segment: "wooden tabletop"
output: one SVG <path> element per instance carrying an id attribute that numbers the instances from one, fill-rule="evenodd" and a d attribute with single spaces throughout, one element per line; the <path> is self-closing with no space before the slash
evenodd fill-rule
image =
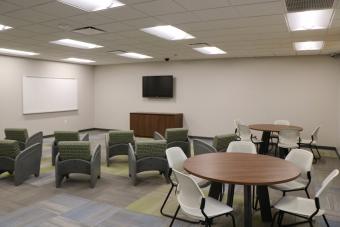
<path id="1" fill-rule="evenodd" d="M 265 131 L 278 132 L 284 129 L 296 129 L 300 131 L 304 130 L 303 129 L 302 127 L 292 125 L 288 126 L 287 125 L 269 124 L 251 124 L 253 125 L 249 125 L 249 128 L 253 130 L 261 131 Z"/>
<path id="2" fill-rule="evenodd" d="M 291 163 L 285 160 L 266 155 L 262 155 L 241 153 L 224 153 L 216 152 L 218 153 L 213 153 L 198 155 L 187 159 L 184 164 L 184 169 L 188 172 L 196 176 L 212 181 L 231 184 L 248 185 L 269 185 L 286 182 L 296 179 L 300 174 L 300 170 Z"/>

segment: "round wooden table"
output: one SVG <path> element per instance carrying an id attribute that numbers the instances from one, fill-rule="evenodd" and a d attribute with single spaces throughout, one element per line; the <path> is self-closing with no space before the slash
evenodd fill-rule
<path id="1" fill-rule="evenodd" d="M 263 221 L 268 222 L 272 220 L 269 196 L 267 186 L 269 185 L 287 182 L 296 179 L 300 174 L 300 170 L 291 163 L 281 159 L 269 156 L 243 153 L 226 153 L 221 152 L 215 153 L 204 154 L 192 157 L 186 160 L 184 164 L 184 169 L 193 175 L 212 181 L 209 193 L 208 195 L 217 199 L 222 198 L 222 184 L 229 184 L 227 203 L 230 207 L 233 204 L 234 184 L 244 185 L 244 226 L 248 227 L 252 226 L 251 186 L 256 184 L 261 210 L 261 216 Z"/>
<path id="2" fill-rule="evenodd" d="M 268 149 L 270 141 L 270 138 L 271 132 L 279 132 L 284 129 L 295 129 L 301 131 L 303 130 L 303 128 L 299 126 L 290 125 L 290 126 L 285 125 L 269 124 L 251 124 L 253 125 L 249 125 L 249 127 L 250 129 L 258 131 L 262 131 L 262 141 L 263 141 L 260 145 L 259 153 L 262 154 L 264 154 L 268 153 Z"/>

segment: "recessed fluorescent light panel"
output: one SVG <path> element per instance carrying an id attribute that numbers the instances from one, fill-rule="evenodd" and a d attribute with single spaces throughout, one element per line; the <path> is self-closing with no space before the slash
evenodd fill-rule
<path id="1" fill-rule="evenodd" d="M 90 63 L 94 63 L 95 61 L 87 59 L 84 59 L 71 57 L 70 58 L 66 58 L 61 60 L 70 62 L 79 63 L 87 63 L 85 64 Z"/>
<path id="2" fill-rule="evenodd" d="M 206 46 L 204 47 L 200 47 L 192 48 L 195 50 L 201 53 L 209 55 L 215 55 L 226 54 L 226 52 L 216 47 L 212 46 Z"/>
<path id="3" fill-rule="evenodd" d="M 104 47 L 102 46 L 90 43 L 88 43 L 80 41 L 69 39 L 59 39 L 61 40 L 51 41 L 51 43 L 65 46 L 77 48 L 86 49 L 91 49 Z"/>
<path id="4" fill-rule="evenodd" d="M 12 27 L 0 24 L 0 31 L 9 30 L 7 29 L 12 29 Z"/>
<path id="5" fill-rule="evenodd" d="M 39 53 L 25 51 L 12 49 L 2 48 L 0 48 L 0 53 L 5 54 L 11 55 L 26 56 L 30 56 L 39 55 Z"/>
<path id="6" fill-rule="evenodd" d="M 116 54 L 116 55 L 128 58 L 139 59 L 148 59 L 153 58 L 153 57 L 146 55 L 138 53 L 132 52 L 127 52 L 119 50 L 115 51 L 111 51 L 110 53 Z"/>
<path id="7" fill-rule="evenodd" d="M 320 29 L 324 29 L 328 28 L 331 22 L 333 11 L 333 9 L 325 9 L 323 10 L 313 10 L 309 11 L 297 12 L 287 13 L 287 22 L 290 30 L 292 31 L 313 30 Z"/>
<path id="8" fill-rule="evenodd" d="M 161 38 L 173 41 L 178 40 L 192 39 L 195 38 L 195 37 L 173 26 L 169 25 L 166 25 L 162 26 L 158 26 L 140 29 L 143 31 L 152 35 L 154 35 Z"/>
<path id="9" fill-rule="evenodd" d="M 315 50 L 319 50 L 323 48 L 324 42 L 325 41 L 307 41 L 305 42 L 296 42 L 294 43 L 294 47 L 296 51 L 302 51 Z"/>
<path id="10" fill-rule="evenodd" d="M 125 4 L 119 1 L 115 0 L 58 0 L 59 2 L 72 6 L 88 12 L 98 11 L 121 6 L 125 5 Z"/>

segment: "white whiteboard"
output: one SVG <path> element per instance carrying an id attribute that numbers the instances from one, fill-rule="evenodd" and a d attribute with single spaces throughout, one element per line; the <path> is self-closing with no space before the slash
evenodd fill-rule
<path id="1" fill-rule="evenodd" d="M 73 78 L 61 78 L 39 77 L 35 77 L 23 76 L 23 114 L 44 113 L 51 112 L 70 111 L 78 109 L 78 103 L 77 80 Z"/>

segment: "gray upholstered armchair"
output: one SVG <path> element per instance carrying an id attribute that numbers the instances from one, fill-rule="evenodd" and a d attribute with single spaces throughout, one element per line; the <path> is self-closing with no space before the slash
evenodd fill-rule
<path id="1" fill-rule="evenodd" d="M 58 143 L 62 141 L 89 141 L 89 134 L 87 133 L 83 134 L 85 135 L 80 136 L 79 132 L 73 131 L 55 131 L 54 134 L 55 139 L 52 145 L 52 165 L 56 165 L 55 164 L 56 155 L 58 154 Z"/>
<path id="2" fill-rule="evenodd" d="M 93 154 L 91 154 L 90 142 L 86 141 L 63 141 L 58 144 L 59 148 L 59 152 L 56 157 L 55 170 L 55 179 L 56 187 L 59 188 L 61 184 L 64 177 L 69 178 L 69 174 L 74 173 L 80 173 L 90 175 L 90 187 L 94 188 L 98 179 L 100 178 L 101 151 L 100 145 L 96 146 Z"/>
<path id="3" fill-rule="evenodd" d="M 232 133 L 233 134 L 229 134 L 219 135 L 215 136 L 213 140 L 213 146 L 217 151 L 222 152 L 220 151 L 224 152 L 226 151 L 228 147 L 230 142 L 235 141 L 239 138 L 238 137 L 237 135 Z"/>
<path id="4" fill-rule="evenodd" d="M 40 167 L 42 152 L 42 133 L 36 134 L 36 136 L 25 149 L 21 151 L 20 148 L 19 142 L 15 140 L 0 140 L 0 174 L 7 172 L 14 175 L 14 183 L 16 186 L 22 184 L 29 176 L 33 174 L 38 177 L 40 173 Z"/>
<path id="5" fill-rule="evenodd" d="M 169 170 L 165 152 L 166 150 L 166 140 L 154 140 L 156 141 L 138 142 L 135 143 L 135 150 L 131 143 L 129 145 L 129 152 L 128 150 L 129 158 L 129 174 L 134 186 L 137 182 L 137 174 L 141 172 L 148 171 L 158 171 L 163 174 L 167 182 L 169 182 L 168 175 Z"/>
<path id="6" fill-rule="evenodd" d="M 165 134 L 165 138 L 159 133 L 158 132 L 154 132 L 154 139 L 157 140 L 166 140 L 167 142 L 167 148 L 175 147 L 179 147 L 183 150 L 187 157 L 190 157 L 191 155 L 190 144 L 188 137 L 188 129 L 180 128 L 169 128 L 171 129 L 166 129 Z"/>
<path id="7" fill-rule="evenodd" d="M 213 146 L 201 140 L 197 139 L 193 139 L 193 145 L 194 155 L 198 155 L 202 154 L 211 153 L 217 152 L 216 148 Z"/>
<path id="8" fill-rule="evenodd" d="M 134 134 L 133 130 L 129 130 L 131 131 L 111 131 L 107 134 L 105 138 L 106 142 L 106 156 L 107 166 L 111 165 L 110 164 L 110 158 L 119 155 L 128 155 L 128 151 L 129 143 L 131 143 L 134 147 Z"/>

